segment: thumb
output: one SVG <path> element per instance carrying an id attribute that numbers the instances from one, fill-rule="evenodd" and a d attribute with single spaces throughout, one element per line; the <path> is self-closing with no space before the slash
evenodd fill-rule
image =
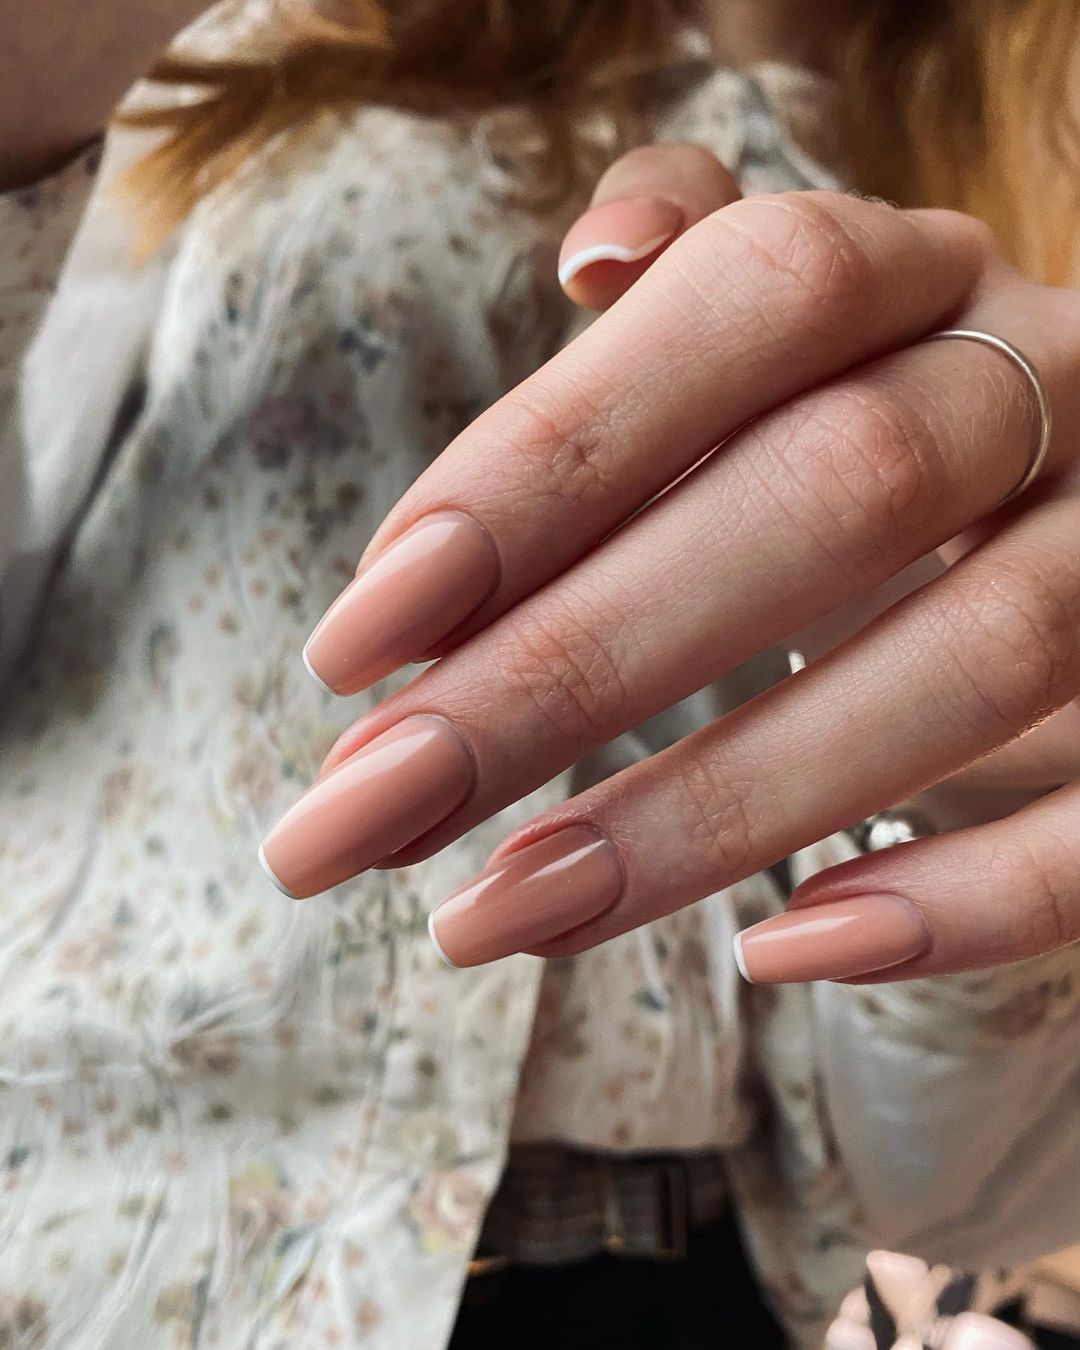
<path id="1" fill-rule="evenodd" d="M 561 247 L 558 269 L 559 281 L 569 298 L 584 308 L 605 310 L 627 290 L 675 238 L 699 220 L 742 196 L 734 179 L 710 151 L 692 144 L 670 143 L 636 148 L 614 162 L 600 179 L 589 207 L 568 230 Z"/>

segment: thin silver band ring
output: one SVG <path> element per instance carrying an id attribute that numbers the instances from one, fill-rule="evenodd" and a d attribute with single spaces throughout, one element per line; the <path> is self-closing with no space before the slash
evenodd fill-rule
<path id="1" fill-rule="evenodd" d="M 1034 365 L 1017 347 L 999 336 L 979 330 L 953 329 L 930 334 L 925 341 L 956 339 L 973 341 L 996 350 L 1008 358 L 1026 377 L 1035 395 L 1040 419 L 1039 435 L 1034 452 L 1020 480 L 1002 500 L 1001 505 L 1015 498 L 1027 489 L 1038 475 L 1048 453 L 1052 430 L 1052 411 L 1046 390 Z"/>

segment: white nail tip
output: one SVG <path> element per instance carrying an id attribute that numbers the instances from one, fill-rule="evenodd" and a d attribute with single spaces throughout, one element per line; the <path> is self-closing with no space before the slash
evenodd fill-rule
<path id="1" fill-rule="evenodd" d="M 304 665 L 309 675 L 320 687 L 333 696 L 338 697 L 337 691 L 330 687 L 315 670 L 310 660 L 308 650 L 310 644 L 310 640 L 305 645 L 302 651 L 302 657 Z"/>
<path id="2" fill-rule="evenodd" d="M 265 854 L 264 846 L 260 845 L 258 852 L 258 859 L 263 869 L 275 887 L 284 895 L 290 899 L 296 900 L 300 898 L 283 884 L 270 866 Z"/>
<path id="3" fill-rule="evenodd" d="M 753 979 L 749 973 L 746 964 L 743 949 L 743 935 L 742 932 L 735 934 L 733 941 L 733 951 L 736 964 L 740 974 L 747 983 L 754 984 Z"/>
<path id="4" fill-rule="evenodd" d="M 451 969 L 459 969 L 456 963 L 450 959 L 439 941 L 436 930 L 435 921 L 436 910 L 432 910 L 428 917 L 428 931 L 431 942 L 442 961 Z"/>
<path id="5" fill-rule="evenodd" d="M 575 276 L 585 268 L 599 261 L 613 261 L 623 263 L 629 263 L 642 260 L 652 253 L 671 237 L 672 231 L 667 231 L 635 248 L 608 243 L 600 243 L 578 251 L 560 265 L 558 271 L 559 284 L 565 287 Z"/>

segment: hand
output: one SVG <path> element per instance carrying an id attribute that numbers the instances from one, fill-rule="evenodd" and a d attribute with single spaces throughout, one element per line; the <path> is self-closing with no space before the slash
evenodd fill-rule
<path id="1" fill-rule="evenodd" d="M 1032 1341 L 1023 1333 L 985 1313 L 972 1310 L 977 1307 L 1000 1309 L 1022 1302 L 1014 1280 L 997 1271 L 980 1276 L 940 1266 L 931 1267 L 916 1257 L 880 1250 L 867 1254 L 865 1282 L 845 1297 L 839 1315 L 826 1331 L 825 1350 L 921 1350 L 928 1345 L 947 1350 L 1035 1350 Z"/>
<path id="2" fill-rule="evenodd" d="M 264 842 L 265 861 L 283 888 L 308 896 L 372 865 L 401 866 L 424 857 L 603 743 L 808 625 L 860 601 L 924 555 L 944 549 L 950 567 L 794 675 L 711 726 L 534 820 L 503 843 L 483 875 L 435 911 L 432 934 L 454 964 L 478 964 L 521 949 L 548 956 L 577 952 L 708 894 L 960 770 L 1012 741 L 1080 695 L 1080 558 L 1075 463 L 1080 425 L 1080 304 L 1075 293 L 1034 286 L 1005 265 L 986 227 L 954 212 L 897 210 L 850 196 L 812 192 L 737 201 L 730 180 L 698 150 L 641 151 L 612 170 L 564 250 L 564 278 L 577 297 L 605 304 L 619 291 L 618 264 L 595 260 L 601 243 L 635 256 L 635 284 L 574 343 L 475 422 L 411 488 L 375 536 L 352 583 L 314 634 L 306 653 L 312 671 L 339 693 L 352 693 L 412 658 L 444 657 L 342 736 L 317 783 Z M 1080 787 L 1070 782 L 1004 820 L 864 857 L 814 877 L 794 894 L 788 914 L 744 933 L 738 959 L 753 980 L 906 978 L 991 965 L 1046 951 L 1080 937 Z M 1029 464 L 1040 428 L 1031 386 L 1007 358 L 974 342 L 922 342 L 944 327 L 981 328 L 1010 339 L 1037 365 L 1053 403 L 1056 436 L 1036 486 L 1001 508 Z M 566 263 L 593 246 L 590 276 Z"/>

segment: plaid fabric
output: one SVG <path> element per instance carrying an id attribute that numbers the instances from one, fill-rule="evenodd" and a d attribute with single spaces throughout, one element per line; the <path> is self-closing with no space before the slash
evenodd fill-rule
<path id="1" fill-rule="evenodd" d="M 505 1174 L 488 1212 L 471 1272 L 480 1273 L 510 1264 L 533 1265 L 569 1264 L 601 1253 L 674 1260 L 685 1254 L 690 1229 L 715 1221 L 725 1210 L 728 1186 L 719 1154 L 712 1153 L 638 1157 L 593 1154 L 552 1146 L 522 1146 L 512 1149 Z"/>

